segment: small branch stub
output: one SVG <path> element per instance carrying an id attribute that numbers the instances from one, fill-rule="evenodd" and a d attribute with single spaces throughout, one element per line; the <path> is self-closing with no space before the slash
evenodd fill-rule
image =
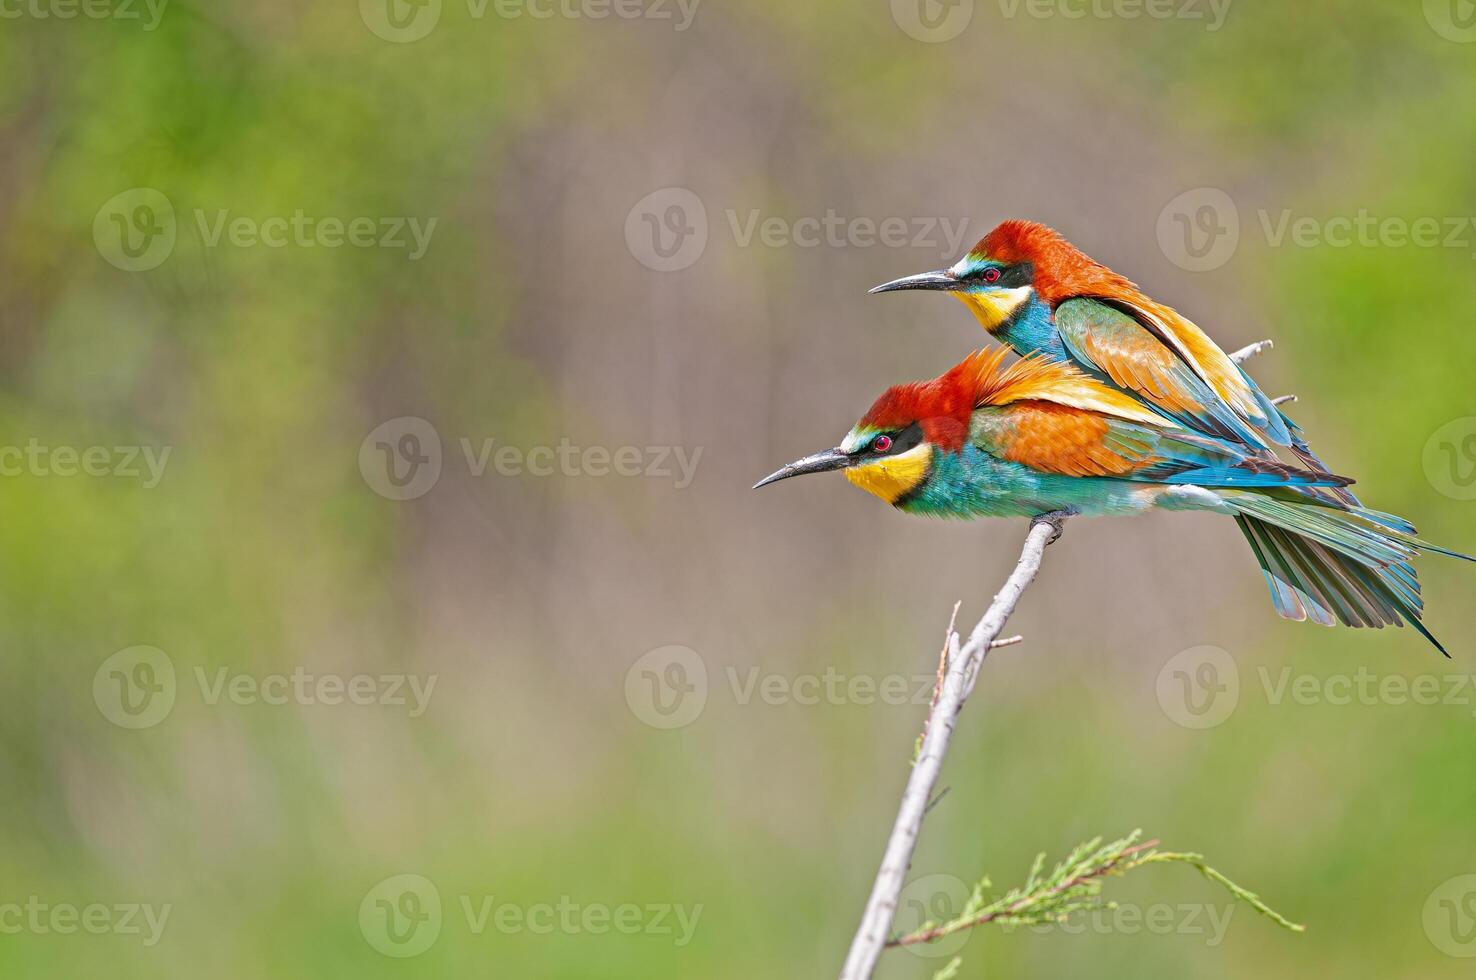
<path id="1" fill-rule="evenodd" d="M 1272 340 L 1266 339 L 1249 345 L 1228 355 L 1231 360 L 1238 365 L 1242 364 L 1250 358 L 1273 348 L 1274 344 Z"/>

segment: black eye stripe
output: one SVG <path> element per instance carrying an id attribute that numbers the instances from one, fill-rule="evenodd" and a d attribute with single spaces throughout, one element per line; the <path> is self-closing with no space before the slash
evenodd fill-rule
<path id="1" fill-rule="evenodd" d="M 897 432 L 882 434 L 874 438 L 868 446 L 868 450 L 878 455 L 887 456 L 898 455 L 914 448 L 922 442 L 923 436 L 920 424 L 914 423 L 904 429 Z M 885 437 L 892 439 L 891 445 L 885 450 L 877 451 L 876 446 L 877 439 Z"/>
<path id="2" fill-rule="evenodd" d="M 981 283 L 1002 288 L 1015 288 L 1030 285 L 1033 279 L 1033 265 L 1027 261 L 1005 267 L 987 266 L 970 273 L 964 277 L 965 281 Z M 998 278 L 990 283 L 985 277 L 985 273 L 992 269 L 997 270 L 999 274 Z"/>

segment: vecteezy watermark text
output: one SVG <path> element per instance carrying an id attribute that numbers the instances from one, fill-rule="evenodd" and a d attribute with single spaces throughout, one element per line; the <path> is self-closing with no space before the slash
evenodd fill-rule
<path id="1" fill-rule="evenodd" d="M 79 17 L 89 20 L 109 20 L 127 22 L 139 22 L 143 31 L 152 32 L 159 25 L 170 0 L 0 0 L 0 20 L 71 20 Z"/>
<path id="2" fill-rule="evenodd" d="M 73 935 L 78 934 L 132 936 L 142 937 L 142 946 L 153 947 L 160 941 L 172 910 L 172 904 L 168 903 L 157 906 L 147 903 L 90 903 L 50 902 L 32 894 L 23 902 L 0 902 L 0 935 Z"/>
<path id="3" fill-rule="evenodd" d="M 968 238 L 969 219 L 934 216 L 886 216 L 844 215 L 829 207 L 822 214 L 792 215 L 766 214 L 761 208 L 727 208 L 723 212 L 727 231 L 736 248 L 900 248 L 930 249 L 946 259 L 958 256 Z M 705 202 L 695 192 L 683 187 L 666 187 L 646 195 L 628 211 L 623 231 L 628 251 L 641 264 L 656 271 L 671 272 L 689 268 L 701 258 L 709 242 L 709 220 Z"/>
<path id="4" fill-rule="evenodd" d="M 201 702 L 210 707 L 228 706 L 376 706 L 408 710 L 408 718 L 418 718 L 426 711 L 439 675 L 313 672 L 300 665 L 285 673 L 250 674 L 223 666 L 209 669 L 198 665 L 191 671 Z M 101 663 L 94 674 L 92 691 L 95 704 L 104 717 L 120 727 L 137 730 L 157 726 L 173 711 L 180 686 L 173 661 L 162 649 L 150 646 L 133 646 L 116 652 Z"/>
<path id="5" fill-rule="evenodd" d="M 476 442 L 464 437 L 458 440 L 471 476 L 483 476 L 490 467 L 497 475 L 507 477 L 530 476 L 599 477 L 610 476 L 673 479 L 675 489 L 684 489 L 692 483 L 703 448 L 698 446 L 690 452 L 682 446 L 625 446 L 610 448 L 599 446 L 577 446 L 565 437 L 555 446 L 524 447 L 513 445 L 496 445 L 496 439 L 484 438 Z"/>
<path id="6" fill-rule="evenodd" d="M 1184 21 L 1203 23 L 1207 32 L 1216 32 L 1224 26 L 1233 0 L 994 0 L 999 16 L 1006 20 L 1024 17 L 1039 20 L 1059 19 L 1065 21 L 1102 20 L 1128 20 Z M 893 19 L 902 31 L 914 39 L 929 43 L 942 43 L 956 38 L 966 30 L 974 16 L 976 0 L 889 0 Z"/>
<path id="7" fill-rule="evenodd" d="M 24 446 L 0 444 L 0 477 L 68 478 L 78 476 L 141 479 L 144 489 L 154 489 L 162 479 L 172 451 L 171 446 L 47 446 L 32 436 Z"/>
<path id="8" fill-rule="evenodd" d="M 958 255 L 967 237 L 968 219 L 962 218 L 952 221 L 945 217 L 913 217 L 891 216 L 878 219 L 864 216 L 846 217 L 829 208 L 823 215 L 790 217 L 764 214 L 755 207 L 741 214 L 735 208 L 724 211 L 735 245 L 745 249 L 756 241 L 762 247 L 837 248 L 937 248 L 941 257 L 950 258 Z"/>
<path id="9" fill-rule="evenodd" d="M 683 32 L 690 26 L 702 0 L 464 0 L 467 17 L 473 21 L 481 21 L 490 13 L 502 20 L 604 20 L 612 18 L 623 20 L 642 20 L 671 24 L 674 31 Z M 396 43 L 408 43 L 420 40 L 430 34 L 441 20 L 443 0 L 359 0 L 360 17 L 368 29 L 382 39 Z"/>
<path id="10" fill-rule="evenodd" d="M 1453 42 L 1465 44 L 1476 43 L 1476 4 L 1469 0 L 1424 0 L 1422 4 L 1426 19 L 1430 26 L 1438 35 Z"/>
<path id="11" fill-rule="evenodd" d="M 1400 248 L 1407 247 L 1464 249 L 1476 256 L 1476 216 L 1424 216 L 1411 219 L 1400 216 L 1378 216 L 1362 208 L 1355 215 L 1323 217 L 1296 214 L 1292 209 L 1283 209 L 1274 215 L 1262 208 L 1257 214 L 1266 242 L 1271 247 L 1281 247 L 1286 244 L 1301 248 L 1324 246 L 1335 248 Z"/>
<path id="12" fill-rule="evenodd" d="M 1005 924 L 1000 928 L 1007 933 L 1023 927 L 1036 934 L 1057 932 L 1068 935 L 1134 935 L 1146 932 L 1153 935 L 1175 935 L 1204 937 L 1206 947 L 1214 948 L 1222 944 L 1235 910 L 1234 903 L 1221 905 L 1186 903 L 1175 904 L 1157 903 L 1144 906 L 1133 903 L 1114 902 L 1108 905 L 1075 913 L 1064 921 L 1020 926 Z"/>
<path id="13" fill-rule="evenodd" d="M 467 933 L 477 938 L 491 931 L 504 935 L 602 935 L 610 933 L 669 937 L 677 948 L 690 944 L 703 911 L 703 904 L 635 902 L 608 903 L 579 901 L 566 894 L 553 901 L 522 902 L 506 899 L 490 893 L 457 895 L 455 904 Z M 444 924 L 443 903 L 438 888 L 431 880 L 420 874 L 396 874 L 377 883 L 364 896 L 359 907 L 360 932 L 372 948 L 387 956 L 406 959 L 427 951 L 438 940 Z"/>
<path id="14" fill-rule="evenodd" d="M 1174 20 L 1204 22 L 1206 32 L 1216 32 L 1224 26 L 1234 0 L 997 0 L 1000 12 L 1006 18 L 1026 17 L 1037 19 L 1088 20 Z"/>
<path id="15" fill-rule="evenodd" d="M 1275 209 L 1256 209 L 1254 226 L 1268 248 L 1397 249 L 1407 248 L 1464 250 L 1476 258 L 1476 215 L 1378 215 L 1363 207 L 1351 214 L 1322 216 L 1300 213 L 1290 208 Z M 1219 188 L 1203 187 L 1181 193 L 1160 211 L 1156 231 L 1162 253 L 1171 261 L 1188 271 L 1208 271 L 1222 267 L 1233 258 L 1242 239 L 1243 222 L 1240 210 L 1229 194 Z"/>
<path id="16" fill-rule="evenodd" d="M 1156 676 L 1156 694 L 1164 715 L 1183 727 L 1194 729 L 1215 728 L 1230 718 L 1248 690 L 1258 692 L 1269 706 L 1457 707 L 1465 709 L 1476 718 L 1476 675 L 1459 673 L 1413 675 L 1379 674 L 1362 665 L 1354 672 L 1319 675 L 1297 671 L 1289 665 L 1275 670 L 1263 665 L 1256 667 L 1257 685 L 1243 685 L 1238 666 L 1230 653 L 1218 647 L 1204 646 L 1183 650 L 1167 661 Z"/>
<path id="17" fill-rule="evenodd" d="M 1435 431 L 1426 442 L 1422 452 L 1422 465 L 1428 481 L 1439 492 L 1455 500 L 1466 501 L 1476 500 L 1476 417 L 1467 416 L 1449 421 Z"/>
<path id="18" fill-rule="evenodd" d="M 222 241 L 236 248 L 251 248 L 259 245 L 274 249 L 287 247 L 335 249 L 345 245 L 358 248 L 408 249 L 407 257 L 411 262 L 420 259 L 426 252 L 438 221 L 435 216 L 424 219 L 413 216 L 358 217 L 312 216 L 297 208 L 290 216 L 258 217 L 232 214 L 228 209 L 218 209 L 212 214 L 197 208 L 194 213 L 200 240 L 209 248 L 218 247 Z"/>
<path id="19" fill-rule="evenodd" d="M 641 478 L 671 481 L 675 489 L 684 490 L 693 482 L 704 448 L 660 445 L 582 446 L 565 437 L 555 445 L 526 446 L 502 443 L 492 437 L 460 437 L 457 444 L 469 475 L 480 479 L 490 473 L 503 478 L 603 477 Z M 377 425 L 360 443 L 358 459 L 361 476 L 372 491 L 391 500 L 409 500 L 423 496 L 436 486 L 443 468 L 443 449 L 440 434 L 426 419 L 404 415 Z"/>
<path id="20" fill-rule="evenodd" d="M 1423 908 L 1422 920 L 1427 937 L 1442 953 L 1454 958 L 1476 958 L 1476 874 L 1467 873 L 1448 879 L 1430 893 Z"/>
<path id="21" fill-rule="evenodd" d="M 937 678 L 935 673 L 874 675 L 845 673 L 830 665 L 818 673 L 784 674 L 764 671 L 758 665 L 741 668 L 730 665 L 721 671 L 725 684 L 717 688 L 740 707 L 757 702 L 769 706 L 794 705 L 804 707 L 854 705 L 920 706 L 926 708 L 931 702 Z M 636 660 L 626 672 L 624 687 L 627 706 L 640 721 L 657 729 L 673 729 L 688 726 L 700 716 L 710 697 L 709 673 L 705 660 L 693 648 L 670 644 L 649 651 Z"/>
<path id="22" fill-rule="evenodd" d="M 1024 929 L 1036 934 L 1057 933 L 1068 935 L 1130 935 L 1147 934 L 1201 937 L 1209 948 L 1221 946 L 1234 914 L 1234 904 L 1158 903 L 1144 905 L 1128 902 L 1113 902 L 1097 908 L 1078 911 L 1061 921 L 1024 925 L 1006 922 L 998 926 L 1005 934 Z M 921 929 L 925 923 L 948 922 L 957 918 L 968 902 L 972 889 L 961 879 L 947 872 L 922 875 L 908 882 L 898 896 L 895 930 L 904 935 Z M 909 943 L 903 947 L 918 957 L 939 958 L 954 955 L 965 946 L 975 930 L 961 930 L 927 943 Z"/>
<path id="23" fill-rule="evenodd" d="M 289 214 L 265 215 L 244 215 L 227 208 L 194 208 L 191 228 L 203 248 L 331 250 L 346 248 L 404 251 L 410 261 L 417 261 L 427 253 L 438 222 L 437 217 L 399 216 L 351 216 L 317 215 L 298 207 Z M 107 262 L 127 272 L 145 271 L 158 267 L 172 255 L 178 235 L 174 204 L 161 192 L 152 188 L 131 188 L 106 201 L 94 217 L 93 235 L 96 248 Z"/>

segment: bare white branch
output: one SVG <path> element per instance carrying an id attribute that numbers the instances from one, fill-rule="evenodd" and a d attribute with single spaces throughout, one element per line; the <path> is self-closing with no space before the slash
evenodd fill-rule
<path id="1" fill-rule="evenodd" d="M 1228 355 L 1232 361 L 1238 365 L 1242 364 L 1250 358 L 1274 347 L 1273 341 L 1268 339 L 1247 346 Z M 1272 399 L 1271 403 L 1277 406 L 1298 401 L 1294 393 Z"/>
<path id="2" fill-rule="evenodd" d="M 1273 348 L 1274 344 L 1272 340 L 1267 339 L 1249 345 L 1228 355 L 1230 359 L 1238 365 L 1243 363 L 1251 357 Z"/>
<path id="3" fill-rule="evenodd" d="M 1039 516 L 1032 522 L 1016 567 L 966 641 L 961 646 L 959 634 L 950 627 L 945 645 L 946 671 L 927 720 L 922 746 L 911 771 L 874 885 L 840 976 L 841 980 L 870 980 L 888 939 L 900 895 L 921 828 L 962 707 L 973 690 L 979 669 L 1025 590 L 1039 571 L 1045 548 L 1059 537 L 1067 514 L 1056 513 Z M 1019 638 L 1010 638 L 999 645 L 1017 642 Z"/>

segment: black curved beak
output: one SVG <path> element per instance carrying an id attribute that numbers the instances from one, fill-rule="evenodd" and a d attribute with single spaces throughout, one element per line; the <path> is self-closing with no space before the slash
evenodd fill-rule
<path id="1" fill-rule="evenodd" d="M 788 464 L 755 484 L 753 490 L 778 481 L 801 475 L 844 469 L 854 461 L 853 457 L 837 448 L 817 453 Z"/>
<path id="2" fill-rule="evenodd" d="M 878 286 L 868 291 L 872 294 L 902 290 L 940 290 L 951 291 L 959 288 L 959 280 L 947 270 L 940 270 L 901 278 Z"/>

